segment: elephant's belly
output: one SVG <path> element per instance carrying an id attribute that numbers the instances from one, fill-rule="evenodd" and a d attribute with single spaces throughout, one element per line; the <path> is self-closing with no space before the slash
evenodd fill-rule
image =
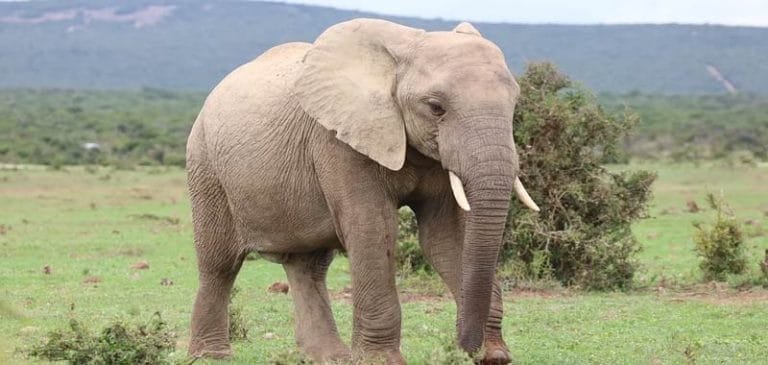
<path id="1" fill-rule="evenodd" d="M 240 237 L 248 249 L 254 251 L 262 253 L 272 253 L 276 254 L 310 252 L 320 249 L 341 249 L 333 224 L 330 220 L 317 219 L 312 222 L 297 222 L 293 224 L 285 223 L 266 228 L 258 222 L 240 225 L 238 229 Z"/>
<path id="2" fill-rule="evenodd" d="M 250 250 L 266 253 L 286 253 L 309 252 L 325 248 L 341 248 L 334 226 L 331 214 L 321 193 L 312 189 L 306 189 L 291 187 L 290 183 L 283 182 L 275 186 L 252 186 L 247 190 L 229 197 L 237 232 L 242 243 Z"/>

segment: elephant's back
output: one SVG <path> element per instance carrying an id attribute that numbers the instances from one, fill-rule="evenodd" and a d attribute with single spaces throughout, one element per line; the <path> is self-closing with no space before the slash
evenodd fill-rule
<path id="1" fill-rule="evenodd" d="M 302 65 L 302 60 L 312 44 L 300 42 L 295 42 L 278 45 L 268 50 L 253 60 L 240 66 L 227 75 L 213 90 L 206 101 L 206 107 L 214 107 L 234 94 L 240 97 L 257 97 L 268 101 L 285 95 L 281 92 L 290 91 Z"/>
<path id="2" fill-rule="evenodd" d="M 258 146 L 267 146 L 271 144 L 269 139 L 274 138 L 277 129 L 285 128 L 285 123 L 291 123 L 287 119 L 287 115 L 295 115 L 297 103 L 293 100 L 292 91 L 293 85 L 300 72 L 303 58 L 311 44 L 295 42 L 283 44 L 272 48 L 253 60 L 239 67 L 226 76 L 211 92 L 207 98 L 199 117 L 205 131 L 205 147 L 215 166 L 222 160 L 228 160 L 233 148 L 243 145 Z"/>

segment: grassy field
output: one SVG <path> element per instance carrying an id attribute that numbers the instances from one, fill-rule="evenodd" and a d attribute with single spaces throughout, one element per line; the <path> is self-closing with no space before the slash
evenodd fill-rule
<path id="1" fill-rule="evenodd" d="M 65 326 L 69 318 L 78 318 L 98 329 L 117 319 L 145 322 L 157 311 L 178 330 L 179 342 L 173 359 L 185 358 L 189 314 L 197 283 L 183 171 L 177 169 L 149 168 L 137 171 L 73 168 L 56 171 L 34 168 L 15 171 L 0 169 L 0 364 L 34 362 L 16 351 L 38 341 L 47 331 Z M 639 256 L 643 266 L 637 277 L 638 289 L 627 293 L 583 293 L 557 289 L 533 291 L 518 290 L 506 294 L 504 332 L 517 364 L 723 364 L 765 364 L 768 359 L 768 292 L 759 288 L 736 290 L 725 284 L 700 284 L 692 240 L 693 220 L 708 221 L 713 212 L 687 213 L 686 202 L 695 201 L 705 209 L 704 194 L 722 191 L 749 232 L 750 275 L 757 275 L 757 261 L 768 245 L 768 166 L 736 169 L 713 164 L 707 165 L 649 165 L 633 166 L 659 171 L 650 216 L 634 228 L 645 249 Z M 250 327 L 249 339 L 235 344 L 236 355 L 231 364 L 258 364 L 294 351 L 292 305 L 289 296 L 266 292 L 272 283 L 286 279 L 280 266 L 257 260 L 246 262 L 238 279 L 235 305 L 241 307 Z M 454 335 L 455 307 L 447 296 L 416 295 L 403 284 L 403 352 L 411 364 L 440 363 L 441 349 L 450 344 Z M 328 280 L 342 337 L 350 339 L 351 307 L 343 289 L 349 285 L 348 264 L 341 256 L 334 262 Z M 144 261 L 150 266 L 145 269 L 133 269 L 132 265 Z M 735 277 L 730 284 L 738 284 L 744 280 Z"/>

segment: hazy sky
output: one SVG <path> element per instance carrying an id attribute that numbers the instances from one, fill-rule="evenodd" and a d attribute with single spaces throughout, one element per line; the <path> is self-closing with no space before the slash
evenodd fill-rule
<path id="1" fill-rule="evenodd" d="M 567 23 L 571 24 L 590 23 L 705 23 L 737 25 L 768 26 L 768 0 L 516 0 L 390 0 L 372 1 L 350 0 L 282 0 L 285 2 L 329 6 L 338 8 L 368 11 L 387 14 L 449 19 L 494 22 L 551 23 Z"/>

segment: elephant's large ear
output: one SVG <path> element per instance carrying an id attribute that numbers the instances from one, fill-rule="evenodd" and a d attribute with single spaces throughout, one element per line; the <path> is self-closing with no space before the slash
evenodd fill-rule
<path id="1" fill-rule="evenodd" d="M 302 73 L 294 85 L 294 92 L 304 110 L 327 129 L 336 131 L 336 137 L 356 150 L 391 170 L 398 170 L 405 164 L 406 138 L 404 123 L 394 97 L 397 64 L 410 43 L 424 31 L 381 20 L 365 19 L 356 19 L 332 26 L 319 36 L 305 57 Z"/>
<path id="2" fill-rule="evenodd" d="M 454 28 L 453 32 L 465 34 L 474 35 L 482 37 L 482 34 L 473 26 L 470 23 L 466 22 L 462 22 Z"/>

